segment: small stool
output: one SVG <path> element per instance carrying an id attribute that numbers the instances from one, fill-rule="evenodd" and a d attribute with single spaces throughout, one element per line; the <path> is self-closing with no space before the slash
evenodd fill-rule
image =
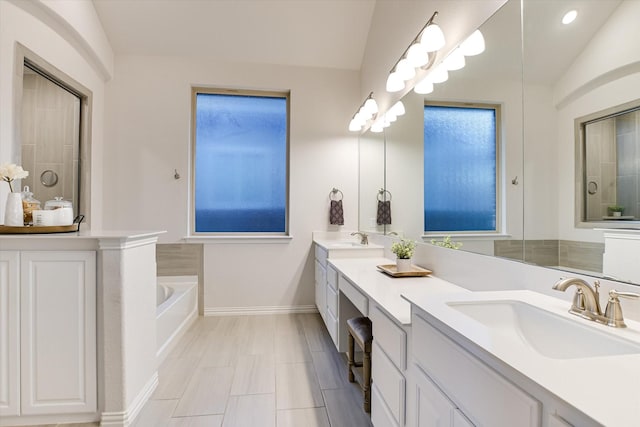
<path id="1" fill-rule="evenodd" d="M 364 402 L 363 406 L 366 413 L 371 411 L 371 355 L 373 335 L 372 334 L 372 324 L 369 318 L 365 317 L 358 317 L 347 320 L 348 340 L 348 350 L 347 354 L 348 362 L 348 376 L 349 382 L 357 381 L 360 385 L 362 389 L 364 397 Z M 356 362 L 354 343 L 357 343 L 363 352 L 363 362 Z M 355 369 L 362 367 L 362 373 Z"/>

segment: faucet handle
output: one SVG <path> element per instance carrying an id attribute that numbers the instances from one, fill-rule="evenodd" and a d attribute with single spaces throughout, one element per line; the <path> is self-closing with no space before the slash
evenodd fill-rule
<path id="1" fill-rule="evenodd" d="M 618 297 L 629 298 L 633 298 L 635 299 L 640 298 L 640 294 L 629 292 L 620 292 L 612 289 L 609 293 L 609 299 L 606 307 L 605 314 L 607 325 L 615 327 L 619 327 L 623 328 L 627 326 L 624 321 L 620 302 Z"/>

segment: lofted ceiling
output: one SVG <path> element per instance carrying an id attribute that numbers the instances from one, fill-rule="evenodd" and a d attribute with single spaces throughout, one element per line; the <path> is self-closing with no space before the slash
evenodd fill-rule
<path id="1" fill-rule="evenodd" d="M 255 63 L 360 70 L 376 0 L 93 0 L 96 10 L 116 55 L 206 56 L 216 58 L 226 62 Z"/>

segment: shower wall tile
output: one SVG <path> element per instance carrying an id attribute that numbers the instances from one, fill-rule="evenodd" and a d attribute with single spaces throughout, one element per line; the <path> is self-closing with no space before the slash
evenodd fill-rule
<path id="1" fill-rule="evenodd" d="M 494 240 L 494 255 L 500 257 L 511 259 L 522 260 L 523 258 L 523 240 L 510 239 L 512 240 Z"/>
<path id="2" fill-rule="evenodd" d="M 561 240 L 559 242 L 559 265 L 565 267 L 594 272 L 601 273 L 603 263 L 604 243 Z"/>
<path id="3" fill-rule="evenodd" d="M 527 262 L 533 263 L 537 265 L 550 266 L 557 266 L 559 262 L 558 257 L 558 240 L 525 240 L 525 255 L 524 260 Z"/>

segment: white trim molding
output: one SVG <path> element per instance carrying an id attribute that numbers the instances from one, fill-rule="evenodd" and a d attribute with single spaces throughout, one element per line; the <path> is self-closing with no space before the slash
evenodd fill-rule
<path id="1" fill-rule="evenodd" d="M 217 316 L 240 315 L 256 315 L 279 314 L 295 314 L 318 313 L 317 307 L 314 305 L 303 305 L 299 306 L 269 306 L 247 307 L 205 307 L 204 312 L 204 316 Z"/>

